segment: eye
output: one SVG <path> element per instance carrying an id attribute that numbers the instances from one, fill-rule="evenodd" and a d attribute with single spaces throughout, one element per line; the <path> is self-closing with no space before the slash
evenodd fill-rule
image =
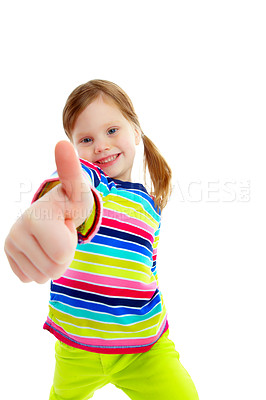
<path id="1" fill-rule="evenodd" d="M 108 130 L 108 134 L 111 135 L 115 134 L 117 130 L 117 128 L 112 128 Z"/>
<path id="2" fill-rule="evenodd" d="M 91 143 L 92 141 L 93 140 L 89 138 L 85 138 L 81 140 L 81 143 Z"/>

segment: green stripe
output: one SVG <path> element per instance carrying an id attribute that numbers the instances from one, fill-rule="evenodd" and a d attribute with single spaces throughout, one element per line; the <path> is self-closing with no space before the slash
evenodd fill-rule
<path id="1" fill-rule="evenodd" d="M 50 301 L 51 306 L 61 312 L 72 315 L 74 317 L 87 319 L 96 321 L 104 323 L 109 323 L 116 324 L 119 328 L 119 325 L 129 325 L 134 323 L 143 322 L 150 318 L 154 315 L 159 313 L 162 311 L 162 307 L 161 302 L 152 310 L 148 313 L 144 315 L 140 315 L 116 316 L 108 314 L 102 313 L 97 313 L 92 311 L 71 307 L 56 301 Z M 149 322 L 150 325 L 150 319 Z"/>
<path id="2" fill-rule="evenodd" d="M 100 264 L 106 266 L 120 267 L 121 268 L 130 269 L 136 271 L 140 271 L 144 272 L 147 274 L 151 273 L 150 272 L 151 264 L 147 266 L 140 263 L 134 261 L 107 257 L 103 255 L 91 254 L 87 254 L 86 252 L 76 251 L 75 254 L 74 259 L 78 261 L 83 261 L 91 263 Z"/>
<path id="3" fill-rule="evenodd" d="M 95 188 L 100 192 L 102 192 L 100 193 L 104 195 L 102 196 L 107 196 L 110 192 L 110 190 L 106 185 L 101 182 L 100 182 L 98 186 Z"/>
<path id="4" fill-rule="evenodd" d="M 94 253 L 95 254 L 105 255 L 105 256 L 117 258 L 142 263 L 151 268 L 152 264 L 152 263 L 151 259 L 133 251 L 129 251 L 125 249 L 120 249 L 109 247 L 105 245 L 88 242 L 90 243 L 80 244 L 82 245 L 77 245 L 77 250 L 80 250 L 84 251 L 88 253 L 93 253 L 89 256 L 92 257 Z"/>
<path id="5" fill-rule="evenodd" d="M 130 205 L 133 207 L 137 205 L 139 206 L 141 203 L 144 208 L 144 212 L 149 214 L 149 217 L 152 217 L 155 221 L 159 222 L 160 220 L 160 215 L 158 215 L 152 206 L 149 202 L 145 197 L 143 197 L 137 193 L 125 190 L 119 190 L 117 194 L 119 197 L 127 199 L 130 201 Z M 120 199 L 119 202 L 121 201 Z"/>
<path id="6" fill-rule="evenodd" d="M 159 229 L 158 228 L 158 222 L 156 221 L 144 210 L 142 205 L 131 202 L 126 199 L 121 199 L 119 203 L 117 196 L 109 195 L 104 198 L 104 208 L 107 210 L 115 211 L 123 215 L 124 214 L 132 218 L 132 217 L 139 220 L 144 222 L 155 230 Z"/>
<path id="7" fill-rule="evenodd" d="M 110 323 L 96 321 L 95 319 L 82 318 L 78 318 L 74 316 L 64 313 L 56 308 L 50 306 L 50 310 L 53 315 L 53 317 L 64 322 L 64 323 L 68 323 L 79 327 L 83 329 L 94 329 L 108 331 L 112 332 L 121 331 L 126 333 L 129 331 L 138 331 L 146 329 L 152 326 L 157 324 L 161 317 L 163 313 L 161 307 L 157 315 L 153 315 L 150 319 L 142 321 L 136 321 L 136 323 L 132 325 L 125 325 L 118 324 L 113 321 L 109 322 Z"/>
<path id="8" fill-rule="evenodd" d="M 76 321 L 80 326 L 73 326 L 74 318 L 71 317 L 64 321 L 59 314 L 57 319 L 56 313 L 50 306 L 49 316 L 55 323 L 65 330 L 65 332 L 83 337 L 100 337 L 104 339 L 110 339 L 108 340 L 117 339 L 142 338 L 149 337 L 157 333 L 158 327 L 166 314 L 165 310 L 160 314 L 158 315 L 153 327 L 146 329 L 141 332 L 135 332 L 139 330 L 138 328 L 138 324 L 123 329 L 123 326 L 118 326 L 117 333 L 110 330 L 111 327 L 107 324 L 102 324 L 101 329 L 97 328 L 93 326 L 81 326 L 80 320 Z M 87 325 L 94 325 L 97 324 L 93 321 L 85 321 Z M 64 319 L 67 316 L 63 316 Z M 99 324 L 95 326 L 99 326 Z"/>

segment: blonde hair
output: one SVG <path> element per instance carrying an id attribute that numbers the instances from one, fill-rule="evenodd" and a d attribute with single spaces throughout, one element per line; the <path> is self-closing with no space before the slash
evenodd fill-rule
<path id="1" fill-rule="evenodd" d="M 105 80 L 94 79 L 96 80 L 91 80 L 84 84 L 78 86 L 69 96 L 66 102 L 63 112 L 63 124 L 66 134 L 72 143 L 72 136 L 71 132 L 78 117 L 83 110 L 97 98 L 101 95 L 111 99 L 118 108 L 125 118 L 139 130 L 141 134 L 144 146 L 144 177 L 146 185 L 146 170 L 148 169 L 151 180 L 151 195 L 154 199 L 156 207 L 162 210 L 166 205 L 172 190 L 171 181 L 172 175 L 170 167 L 160 153 L 158 149 L 154 144 L 143 132 L 131 101 L 127 94 L 115 83 Z"/>

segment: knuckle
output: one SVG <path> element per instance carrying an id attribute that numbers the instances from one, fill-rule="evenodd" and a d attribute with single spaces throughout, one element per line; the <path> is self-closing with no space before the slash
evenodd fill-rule
<path id="1" fill-rule="evenodd" d="M 67 249 L 63 246 L 58 246 L 54 248 L 53 248 L 50 254 L 50 256 L 56 265 L 58 265 L 61 267 L 68 261 L 69 257 L 69 250 Z"/>
<path id="2" fill-rule="evenodd" d="M 66 268 L 62 264 L 60 265 L 56 263 L 51 263 L 48 268 L 47 267 L 46 273 L 50 278 L 54 280 L 54 279 L 58 279 L 64 272 Z"/>
<path id="3" fill-rule="evenodd" d="M 22 283 L 28 283 L 32 282 L 32 279 L 29 278 L 24 275 L 25 276 L 21 276 L 16 274 Z"/>
<path id="4" fill-rule="evenodd" d="M 30 231 L 34 230 L 35 226 L 36 228 L 36 223 L 38 222 L 38 218 L 36 218 L 36 213 L 37 215 L 36 209 L 36 205 L 34 208 L 33 206 L 31 207 L 25 211 L 21 218 L 21 222 L 24 226 L 24 227 Z"/>
<path id="5" fill-rule="evenodd" d="M 50 256 L 52 258 L 53 262 L 54 265 L 58 265 L 62 264 L 62 260 L 64 259 L 64 253 L 58 249 L 53 249 L 53 251 L 51 251 Z"/>
<path id="6" fill-rule="evenodd" d="M 7 254 L 7 253 L 9 246 L 9 239 L 10 241 L 9 237 L 9 235 L 5 240 L 4 246 L 4 250 L 6 254 Z"/>
<path id="7" fill-rule="evenodd" d="M 49 279 L 49 277 L 43 275 L 39 275 L 41 276 L 36 277 L 35 282 L 39 284 L 43 284 L 47 282 Z"/>

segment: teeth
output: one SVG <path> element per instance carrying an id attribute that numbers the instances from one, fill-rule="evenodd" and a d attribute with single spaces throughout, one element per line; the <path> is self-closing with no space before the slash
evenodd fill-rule
<path id="1" fill-rule="evenodd" d="M 118 157 L 118 153 L 117 155 L 108 157 L 108 158 L 102 161 L 98 161 L 98 163 L 103 164 L 107 163 L 114 160 Z"/>

